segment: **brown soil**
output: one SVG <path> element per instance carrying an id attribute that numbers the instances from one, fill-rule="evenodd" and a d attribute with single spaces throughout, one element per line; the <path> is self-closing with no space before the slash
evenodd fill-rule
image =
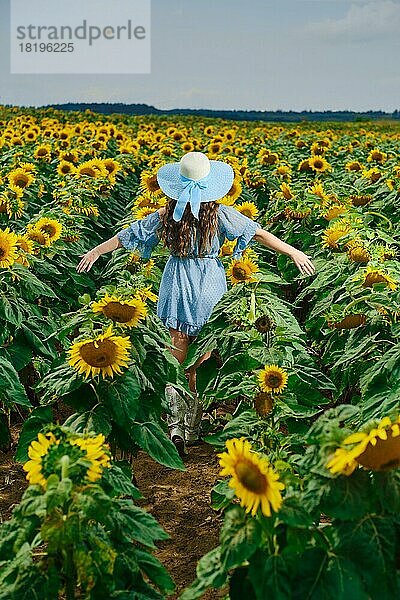
<path id="1" fill-rule="evenodd" d="M 0 452 L 0 523 L 10 518 L 13 509 L 19 502 L 27 484 L 24 471 L 21 464 L 14 462 L 13 457 L 19 435 L 20 426 L 11 428 L 12 442 L 12 450 L 6 453 Z"/>
<path id="2" fill-rule="evenodd" d="M 204 443 L 199 446 L 189 447 L 189 455 L 184 459 L 186 471 L 172 470 L 153 461 L 147 454 L 140 452 L 134 464 L 134 469 L 138 487 L 145 498 L 140 501 L 141 506 L 153 515 L 170 536 L 170 539 L 158 544 L 159 550 L 154 553 L 168 570 L 177 585 L 177 593 L 169 598 L 177 599 L 184 588 L 195 579 L 197 562 L 205 554 L 217 546 L 219 542 L 219 530 L 222 522 L 220 515 L 210 507 L 210 492 L 216 481 L 220 469 L 214 448 Z M 214 600 L 225 597 L 226 592 L 212 590 L 203 595 L 203 600 Z"/>
<path id="3" fill-rule="evenodd" d="M 155 554 L 168 570 L 177 585 L 177 593 L 169 597 L 173 600 L 177 599 L 184 588 L 195 579 L 197 562 L 205 554 L 218 545 L 221 516 L 210 507 L 210 492 L 218 477 L 219 466 L 214 447 L 204 443 L 189 449 L 189 454 L 184 459 L 186 471 L 172 470 L 157 463 L 144 452 L 140 452 L 134 461 L 134 469 L 137 485 L 144 498 L 137 503 L 153 515 L 170 536 L 169 540 L 158 543 L 158 549 Z M 13 460 L 19 430 L 16 426 L 13 431 L 13 449 L 7 453 L 0 453 L 0 522 L 10 518 L 12 510 L 19 501 L 26 487 L 25 473 L 21 465 Z M 212 590 L 204 594 L 203 600 L 216 600 L 225 596 L 223 591 Z"/>

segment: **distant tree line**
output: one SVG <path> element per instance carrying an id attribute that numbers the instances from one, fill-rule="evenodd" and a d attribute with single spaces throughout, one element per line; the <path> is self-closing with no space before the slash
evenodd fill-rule
<path id="1" fill-rule="evenodd" d="M 66 103 L 48 105 L 41 107 L 67 111 L 81 111 L 90 110 L 94 112 L 108 115 L 112 114 L 143 115 L 190 115 L 237 120 L 247 120 L 289 122 L 312 121 L 356 121 L 360 122 L 380 119 L 400 119 L 400 112 L 397 108 L 394 112 L 374 111 L 359 112 L 351 111 L 311 111 L 305 110 L 300 112 L 276 110 L 277 111 L 231 110 L 193 109 L 183 109 L 161 110 L 146 104 L 100 103 Z"/>

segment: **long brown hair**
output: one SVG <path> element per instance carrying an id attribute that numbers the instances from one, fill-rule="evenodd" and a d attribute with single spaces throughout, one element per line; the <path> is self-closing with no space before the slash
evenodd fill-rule
<path id="1" fill-rule="evenodd" d="M 219 205 L 214 201 L 200 203 L 199 217 L 197 220 L 192 213 L 190 203 L 186 205 L 182 218 L 179 222 L 174 221 L 173 214 L 176 204 L 176 200 L 168 199 L 166 210 L 160 217 L 161 223 L 161 229 L 160 238 L 163 242 L 165 247 L 170 249 L 172 254 L 182 256 L 186 256 L 192 251 L 197 240 L 198 240 L 198 255 L 201 256 L 210 249 L 213 238 L 217 229 L 218 221 L 218 209 Z"/>

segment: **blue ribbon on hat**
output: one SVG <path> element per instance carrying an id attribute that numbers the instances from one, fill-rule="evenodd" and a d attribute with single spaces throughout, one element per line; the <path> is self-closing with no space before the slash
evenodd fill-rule
<path id="1" fill-rule="evenodd" d="M 177 200 L 173 215 L 173 219 L 178 222 L 181 220 L 187 204 L 189 202 L 191 207 L 191 211 L 197 220 L 198 217 L 201 199 L 201 190 L 207 188 L 209 175 L 201 179 L 196 180 L 180 175 L 180 179 L 183 186 L 183 189 Z"/>

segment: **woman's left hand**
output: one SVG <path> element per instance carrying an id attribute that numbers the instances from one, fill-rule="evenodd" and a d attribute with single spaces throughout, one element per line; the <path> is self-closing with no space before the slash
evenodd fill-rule
<path id="1" fill-rule="evenodd" d="M 299 269 L 301 273 L 306 274 L 312 275 L 315 271 L 315 267 L 308 256 L 303 252 L 299 250 L 295 249 L 290 256 L 291 258 Z"/>

